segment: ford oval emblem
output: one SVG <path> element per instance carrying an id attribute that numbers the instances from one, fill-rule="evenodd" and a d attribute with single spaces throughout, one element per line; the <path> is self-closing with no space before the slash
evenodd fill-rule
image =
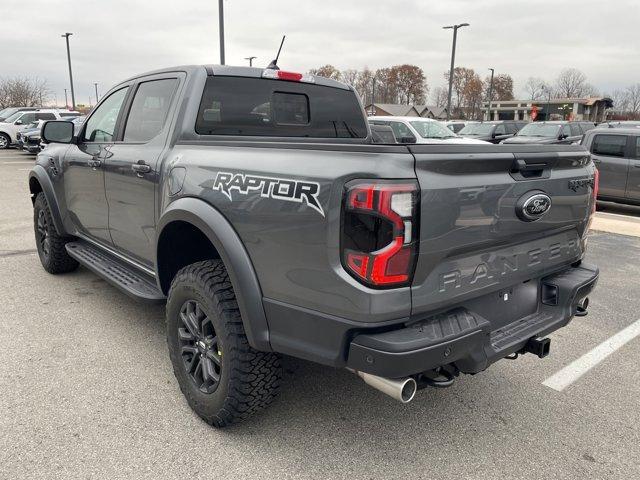
<path id="1" fill-rule="evenodd" d="M 548 195 L 541 191 L 532 191 L 534 192 L 529 192 L 521 197 L 516 204 L 516 213 L 521 220 L 529 222 L 538 220 L 550 210 L 551 206 L 551 199 Z"/>

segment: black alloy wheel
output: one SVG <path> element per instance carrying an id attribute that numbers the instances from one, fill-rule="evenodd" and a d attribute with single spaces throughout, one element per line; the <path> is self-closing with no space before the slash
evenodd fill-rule
<path id="1" fill-rule="evenodd" d="M 50 244 L 49 227 L 48 220 L 46 214 L 44 210 L 40 210 L 38 213 L 37 222 L 37 241 L 43 256 L 48 259 L 50 255 Z"/>
<path id="2" fill-rule="evenodd" d="M 218 388 L 222 371 L 222 350 L 212 322 L 196 300 L 188 300 L 183 305 L 180 311 L 180 324 L 178 328 L 178 335 L 183 365 L 187 374 L 202 393 L 211 394 Z"/>

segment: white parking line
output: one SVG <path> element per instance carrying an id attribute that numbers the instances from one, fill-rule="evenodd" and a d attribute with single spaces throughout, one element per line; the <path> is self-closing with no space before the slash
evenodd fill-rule
<path id="1" fill-rule="evenodd" d="M 640 335 L 640 320 L 638 320 L 622 330 L 579 358 L 544 381 L 543 385 L 558 391 L 562 391 L 599 363 L 633 339 Z"/>
<path id="2" fill-rule="evenodd" d="M 14 161 L 12 162 L 1 162 L 0 165 L 11 165 L 28 164 L 32 164 L 32 165 L 36 162 L 32 161 Z"/>

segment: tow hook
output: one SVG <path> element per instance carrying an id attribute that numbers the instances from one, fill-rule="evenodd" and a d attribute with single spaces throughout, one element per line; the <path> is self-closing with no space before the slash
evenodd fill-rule
<path id="1" fill-rule="evenodd" d="M 587 310 L 589 303 L 589 299 L 590 298 L 586 297 L 576 306 L 575 316 L 581 317 L 589 315 Z"/>
<path id="2" fill-rule="evenodd" d="M 533 337 L 528 340 L 523 349 L 524 352 L 534 354 L 541 358 L 548 356 L 550 351 L 550 338 L 543 338 Z"/>

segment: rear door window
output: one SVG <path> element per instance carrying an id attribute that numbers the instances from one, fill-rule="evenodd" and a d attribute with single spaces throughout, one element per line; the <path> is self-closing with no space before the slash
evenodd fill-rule
<path id="1" fill-rule="evenodd" d="M 625 157 L 625 150 L 627 142 L 627 136 L 623 135 L 596 135 L 593 141 L 591 150 L 593 154 L 597 155 L 619 157 Z"/>
<path id="2" fill-rule="evenodd" d="M 504 124 L 498 124 L 495 129 L 494 134 L 497 135 L 505 135 L 506 133 L 506 129 Z"/>
<path id="3" fill-rule="evenodd" d="M 515 123 L 505 123 L 507 135 L 508 134 L 514 134 L 516 133 L 518 129 Z"/>
<path id="4" fill-rule="evenodd" d="M 129 112 L 124 134 L 124 142 L 146 142 L 157 136 L 162 130 L 166 121 L 171 103 L 179 81 L 175 78 L 156 80 L 141 83 L 137 90 Z"/>
<path id="5" fill-rule="evenodd" d="M 226 135 L 326 138 L 365 138 L 367 134 L 365 119 L 355 94 L 350 90 L 305 83 L 257 78 L 210 76 L 207 80 L 196 121 L 195 130 L 200 135 Z"/>
<path id="6" fill-rule="evenodd" d="M 634 148 L 635 153 L 635 157 L 636 159 L 640 159 L 640 136 L 636 137 L 635 138 L 635 150 Z"/>
<path id="7" fill-rule="evenodd" d="M 21 120 L 23 125 L 34 122 L 36 119 L 36 114 L 34 113 L 26 113 L 20 117 L 19 120 Z"/>

